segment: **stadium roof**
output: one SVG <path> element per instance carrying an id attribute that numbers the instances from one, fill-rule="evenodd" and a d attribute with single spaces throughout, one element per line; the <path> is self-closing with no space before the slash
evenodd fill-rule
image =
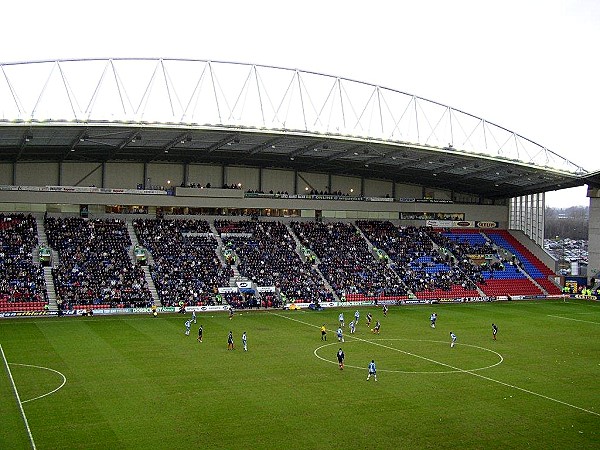
<path id="1" fill-rule="evenodd" d="M 287 169 L 393 180 L 482 195 L 488 198 L 506 198 L 581 185 L 595 180 L 584 169 L 533 141 L 483 119 L 445 105 L 402 92 L 349 79 L 291 69 L 223 62 L 159 59 L 93 59 L 0 64 L 0 162 L 38 161 L 74 161 L 97 162 L 126 161 L 222 164 Z"/>

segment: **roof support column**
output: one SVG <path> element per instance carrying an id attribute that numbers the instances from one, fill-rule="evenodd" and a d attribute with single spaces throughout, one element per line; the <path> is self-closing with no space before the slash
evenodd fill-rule
<path id="1" fill-rule="evenodd" d="M 226 173 L 226 169 L 225 165 L 222 165 L 221 168 L 221 186 L 219 187 L 224 187 L 227 183 Z"/>
<path id="2" fill-rule="evenodd" d="M 361 176 L 360 183 L 360 196 L 363 197 L 365 196 L 365 180 L 364 176 Z"/>
<path id="3" fill-rule="evenodd" d="M 261 192 L 263 191 L 263 168 L 261 167 L 259 167 L 258 174 L 258 191 Z"/>
<path id="4" fill-rule="evenodd" d="M 106 186 L 106 162 L 102 162 L 101 173 L 101 184 L 102 188 L 105 188 Z"/>
<path id="5" fill-rule="evenodd" d="M 147 162 L 144 162 L 143 167 L 143 178 L 142 183 L 145 189 L 151 189 L 151 181 L 148 177 L 148 166 Z"/>
<path id="6" fill-rule="evenodd" d="M 298 171 L 296 170 L 294 170 L 294 178 L 293 193 L 294 195 L 298 195 Z"/>
<path id="7" fill-rule="evenodd" d="M 16 162 L 13 162 L 12 165 L 12 185 L 15 186 L 17 185 L 16 178 Z"/>
<path id="8" fill-rule="evenodd" d="M 189 164 L 187 161 L 185 164 L 184 162 L 183 179 L 183 184 L 184 186 L 188 186 L 189 172 Z"/>
<path id="9" fill-rule="evenodd" d="M 332 176 L 330 172 L 328 175 L 327 192 L 329 194 L 333 193 L 332 192 Z"/>

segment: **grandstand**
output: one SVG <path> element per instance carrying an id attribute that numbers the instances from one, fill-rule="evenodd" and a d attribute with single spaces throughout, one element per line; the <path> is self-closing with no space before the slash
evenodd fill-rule
<path id="1" fill-rule="evenodd" d="M 350 301 L 421 302 L 503 298 L 546 297 L 562 292 L 555 260 L 543 251 L 544 191 L 588 184 L 593 218 L 600 195 L 598 177 L 535 142 L 494 123 L 450 107 L 398 91 L 345 78 L 274 67 L 208 61 L 132 60 L 70 60 L 0 65 L 5 78 L 0 79 L 0 206 L 3 210 L 1 311 L 11 313 L 148 308 L 152 305 L 168 308 L 183 304 L 208 308 L 234 303 L 238 307 Z M 597 229 L 590 230 L 590 281 L 598 269 Z M 29 74 L 45 82 L 24 87 L 11 81 Z M 43 268 L 39 257 L 47 242 L 51 267 Z M 135 259 L 134 245 L 147 257 L 147 267 Z M 149 80 L 144 91 L 123 80 Z M 111 81 L 102 75 L 108 66 L 116 75 Z M 182 73 L 200 73 L 199 78 L 176 76 Z M 240 77 L 260 82 L 238 84 Z"/>

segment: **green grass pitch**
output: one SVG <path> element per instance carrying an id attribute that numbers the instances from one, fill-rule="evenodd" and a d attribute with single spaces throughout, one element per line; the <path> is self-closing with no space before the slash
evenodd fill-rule
<path id="1" fill-rule="evenodd" d="M 354 308 L 318 311 L 266 311 L 238 312 L 231 321 L 224 313 L 200 314 L 189 336 L 185 336 L 183 315 L 40 318 L 0 321 L 0 342 L 24 412 L 23 418 L 4 360 L 0 374 L 0 449 L 30 449 L 32 439 L 38 449 L 177 449 L 200 448 L 241 449 L 251 448 L 288 449 L 384 448 L 397 449 L 539 449 L 600 449 L 600 303 L 546 301 L 391 307 L 386 318 L 380 308 L 363 308 L 355 336 L 347 330 Z M 339 345 L 335 332 L 341 310 L 346 317 L 345 342 Z M 383 324 L 377 336 L 364 323 L 368 311 Z M 367 364 L 373 358 L 378 366 L 378 381 L 367 380 Z M 340 371 L 334 356 L 341 345 L 346 355 L 346 368 Z M 227 351 L 227 331 L 233 330 L 236 349 Z M 242 351 L 241 333 L 247 331 L 249 352 Z M 438 312 L 437 328 L 429 327 L 429 314 Z M 204 343 L 196 342 L 197 328 L 204 324 Z M 491 322 L 499 325 L 498 340 L 492 341 Z M 319 326 L 328 326 L 327 343 L 321 340 Z M 458 335 L 457 346 L 450 348 L 449 331 Z"/>

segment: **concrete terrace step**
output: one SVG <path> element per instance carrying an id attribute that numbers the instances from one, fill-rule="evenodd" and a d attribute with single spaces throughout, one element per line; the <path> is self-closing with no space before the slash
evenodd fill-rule
<path id="1" fill-rule="evenodd" d="M 49 311 L 54 312 L 58 311 L 58 308 L 56 291 L 52 275 L 52 269 L 49 267 L 44 267 L 44 277 L 48 296 L 49 306 Z"/>
<path id="2" fill-rule="evenodd" d="M 148 285 L 148 288 L 152 296 L 154 304 L 157 306 L 160 306 L 160 299 L 155 285 L 151 275 L 149 266 L 145 265 L 146 266 L 142 266 L 142 268 L 144 272 L 145 279 Z"/>

